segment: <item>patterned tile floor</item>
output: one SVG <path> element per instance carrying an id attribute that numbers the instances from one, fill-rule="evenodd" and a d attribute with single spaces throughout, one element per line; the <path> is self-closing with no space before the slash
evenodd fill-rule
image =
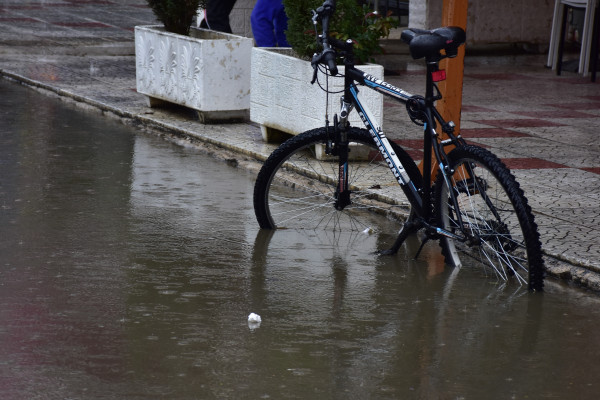
<path id="1" fill-rule="evenodd" d="M 466 58 L 461 130 L 468 141 L 488 148 L 504 160 L 519 180 L 536 215 L 549 267 L 554 274 L 580 282 L 600 291 L 600 144 L 597 139 L 600 122 L 600 82 L 594 83 L 575 74 L 564 72 L 560 78 L 544 67 L 545 56 L 494 56 Z M 0 0 L 0 75 L 20 81 L 117 115 L 135 123 L 196 137 L 206 142 L 225 147 L 245 157 L 263 159 L 275 146 L 262 141 L 259 127 L 251 123 L 216 125 L 203 125 L 191 118 L 189 113 L 147 108 L 144 98 L 136 93 L 133 30 L 135 25 L 156 23 L 144 0 L 55 0 L 51 2 L 40 0 Z M 406 147 L 416 160 L 421 157 L 421 128 L 411 123 L 402 104 L 386 100 L 384 104 L 384 129 L 389 137 Z M 404 58 L 392 69 L 396 73 L 386 78 L 389 82 L 415 94 L 422 93 L 424 82 L 421 65 Z"/>
<path id="2" fill-rule="evenodd" d="M 600 230 L 596 222 L 600 219 L 600 144 L 596 138 L 597 127 L 600 122 L 600 85 L 572 74 L 558 77 L 543 67 L 543 57 L 524 59 L 513 65 L 500 65 L 466 60 L 461 131 L 467 141 L 481 145 L 496 153 L 511 169 L 523 187 L 535 212 L 545 249 L 554 255 L 597 271 L 600 264 Z M 399 142 L 412 147 L 418 147 L 418 143 L 411 143 L 409 138 Z M 394 83 L 401 85 L 401 77 L 389 79 Z M 395 106 L 387 103 L 386 112 Z"/>

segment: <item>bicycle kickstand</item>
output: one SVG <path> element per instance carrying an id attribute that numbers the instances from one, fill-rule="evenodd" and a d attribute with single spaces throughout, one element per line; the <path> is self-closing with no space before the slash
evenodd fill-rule
<path id="1" fill-rule="evenodd" d="M 398 235 L 393 245 L 389 249 L 380 251 L 379 254 L 384 255 L 392 255 L 396 254 L 402 244 L 411 234 L 415 233 L 420 230 L 423 226 L 422 220 L 414 218 L 413 212 L 411 214 L 403 226 Z"/>

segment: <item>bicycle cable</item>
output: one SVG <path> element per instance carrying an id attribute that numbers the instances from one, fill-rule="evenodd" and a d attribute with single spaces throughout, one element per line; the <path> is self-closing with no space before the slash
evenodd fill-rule
<path id="1" fill-rule="evenodd" d="M 319 80 L 317 74 L 317 83 L 322 91 L 323 91 L 329 94 L 336 94 L 343 93 L 345 89 L 342 89 L 338 91 L 329 91 L 328 82 L 327 80 L 326 88 L 324 88 Z M 319 71 L 325 75 L 328 81 L 329 76 L 331 76 L 328 72 L 327 68 L 323 65 L 319 65 L 318 67 Z M 338 77 L 342 78 L 345 76 L 342 74 L 337 73 L 339 74 L 335 76 Z"/>
<path id="2" fill-rule="evenodd" d="M 327 73 L 327 69 L 325 69 L 326 83 L 326 95 L 325 114 L 325 121 L 327 128 L 329 125 L 329 115 L 328 117 L 329 109 L 329 76 Z"/>

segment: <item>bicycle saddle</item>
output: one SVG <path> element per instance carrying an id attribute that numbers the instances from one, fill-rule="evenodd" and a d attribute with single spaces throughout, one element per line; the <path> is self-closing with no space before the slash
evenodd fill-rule
<path id="1" fill-rule="evenodd" d="M 443 27 L 431 30 L 426 30 L 411 28 L 403 31 L 400 38 L 409 45 L 410 52 L 413 59 L 419 59 L 424 57 L 428 60 L 438 61 L 445 57 L 440 53 L 441 49 L 445 51 L 445 56 L 451 58 L 456 57 L 458 51 L 458 47 L 466 42 L 466 33 L 461 27 Z"/>

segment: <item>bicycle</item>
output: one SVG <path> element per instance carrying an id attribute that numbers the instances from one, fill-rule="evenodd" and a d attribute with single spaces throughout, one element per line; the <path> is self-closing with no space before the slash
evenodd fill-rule
<path id="1" fill-rule="evenodd" d="M 312 57 L 313 83 L 318 80 L 318 71 L 325 73 L 326 77 L 339 75 L 336 60 L 339 56 L 344 62 L 344 89 L 339 116 L 335 115 L 331 126 L 326 115 L 324 127 L 307 131 L 285 141 L 266 160 L 257 177 L 254 190 L 254 209 L 260 228 L 267 229 L 329 230 L 333 232 L 358 231 L 370 232 L 382 217 L 404 223 L 393 245 L 380 254 L 395 254 L 409 235 L 422 230 L 424 237 L 418 255 L 426 242 L 433 239 L 439 240 L 446 264 L 460 268 L 463 259 L 473 259 L 490 268 L 504 280 L 514 280 L 534 291 L 543 291 L 544 269 L 540 238 L 531 208 L 514 175 L 496 156 L 486 149 L 466 143 L 459 133 L 455 135 L 453 122 L 444 120 L 434 105 L 442 96 L 436 83 L 445 79 L 445 71 L 438 69 L 441 59 L 455 57 L 467 38 L 464 30 L 457 27 L 445 27 L 432 30 L 406 29 L 400 37 L 408 44 L 413 59 L 425 59 L 426 69 L 425 96 L 414 95 L 365 73 L 355 67 L 352 41 L 340 41 L 329 36 L 329 20 L 335 9 L 334 0 L 327 0 L 313 14 L 315 29 L 320 20 L 323 33 L 317 39 L 323 50 Z M 425 167 L 422 174 L 411 156 L 399 144 L 388 140 L 369 108 L 361 101 L 357 84 L 405 103 L 410 119 L 424 130 L 423 165 L 430 166 L 434 160 L 435 169 Z M 354 108 L 359 114 L 367 129 L 349 127 L 348 115 Z M 436 130 L 439 126 L 448 139 L 443 139 Z"/>

